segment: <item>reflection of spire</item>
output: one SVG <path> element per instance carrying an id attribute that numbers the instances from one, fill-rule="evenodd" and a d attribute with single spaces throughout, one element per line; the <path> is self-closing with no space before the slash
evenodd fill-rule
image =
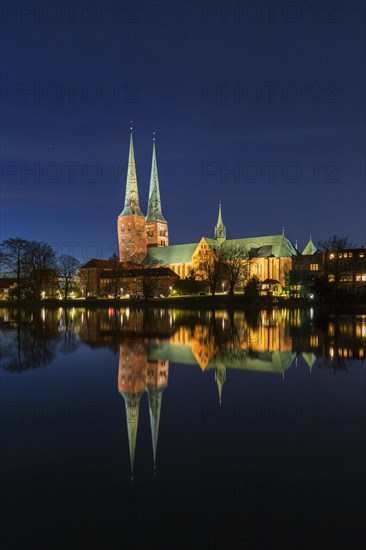
<path id="1" fill-rule="evenodd" d="M 222 403 L 222 394 L 223 386 L 226 380 L 226 366 L 221 363 L 219 363 L 216 368 L 215 371 L 215 380 L 217 384 L 218 388 L 220 406 Z"/>
<path id="2" fill-rule="evenodd" d="M 131 476 L 133 480 L 136 443 L 138 426 L 140 401 L 141 397 L 146 389 L 147 357 L 146 351 L 141 344 L 127 341 L 120 345 L 119 359 L 118 388 L 125 401 L 126 418 L 131 468 Z"/>
<path id="3" fill-rule="evenodd" d="M 309 367 L 310 371 L 310 373 L 312 372 L 312 368 L 314 364 L 316 361 L 316 357 L 314 353 L 310 352 L 303 352 L 302 355 L 306 363 Z"/>
<path id="4" fill-rule="evenodd" d="M 131 469 L 131 477 L 133 480 L 134 464 L 135 454 L 137 434 L 138 427 L 139 413 L 140 399 L 141 395 L 130 394 L 122 393 L 125 400 L 126 416 L 128 435 L 130 457 Z"/>
<path id="5" fill-rule="evenodd" d="M 149 409 L 150 423 L 152 440 L 154 463 L 154 473 L 156 470 L 156 463 L 157 449 L 159 429 L 161 408 L 163 391 L 167 387 L 168 381 L 168 376 L 169 362 L 167 361 L 148 362 L 147 382 L 147 386 Z"/>
<path id="6" fill-rule="evenodd" d="M 160 388 L 148 387 L 148 397 L 149 407 L 150 423 L 152 439 L 154 462 L 154 472 L 156 469 L 156 458 L 159 428 L 161 407 L 162 395 L 164 388 Z"/>

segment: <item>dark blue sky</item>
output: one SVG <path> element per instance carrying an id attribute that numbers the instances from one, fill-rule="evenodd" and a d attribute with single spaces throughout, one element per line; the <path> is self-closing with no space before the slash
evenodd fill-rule
<path id="1" fill-rule="evenodd" d="M 68 242 L 78 243 L 73 249 L 80 258 L 98 255 L 108 257 L 116 247 L 116 219 L 123 207 L 130 120 L 134 120 L 134 139 L 141 207 L 146 212 L 152 148 L 152 132 L 157 131 L 157 152 L 163 211 L 169 223 L 171 244 L 198 241 L 202 235 L 213 236 L 219 199 L 223 204 L 223 214 L 229 238 L 281 233 L 283 225 L 289 238 L 304 247 L 311 232 L 315 241 L 335 233 L 347 235 L 358 245 L 365 244 L 365 54 L 365 5 L 363 0 L 329 2 L 312 0 L 272 3 L 256 0 L 250 2 L 152 1 L 141 2 L 77 1 L 72 11 L 63 0 L 51 2 L 2 2 L 2 87 L 1 91 L 2 203 L 1 239 L 16 235 L 56 243 L 60 251 L 69 252 Z M 97 243 L 97 249 L 87 243 Z"/>

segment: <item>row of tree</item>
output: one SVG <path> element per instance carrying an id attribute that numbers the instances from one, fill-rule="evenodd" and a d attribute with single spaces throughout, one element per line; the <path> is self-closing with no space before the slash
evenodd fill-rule
<path id="1" fill-rule="evenodd" d="M 1 262 L 1 277 L 14 278 L 15 282 L 11 297 L 15 298 L 19 302 L 26 299 L 38 301 L 42 296 L 42 291 L 46 286 L 49 290 L 54 297 L 59 290 L 66 300 L 73 289 L 74 279 L 80 264 L 77 259 L 69 255 L 62 255 L 58 257 L 52 247 L 46 243 L 35 241 L 30 241 L 18 237 L 4 240 L 1 244 L 0 258 Z"/>

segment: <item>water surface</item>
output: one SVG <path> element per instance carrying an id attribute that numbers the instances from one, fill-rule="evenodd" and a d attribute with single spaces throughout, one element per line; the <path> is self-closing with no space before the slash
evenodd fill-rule
<path id="1" fill-rule="evenodd" d="M 2 466 L 2 491 L 5 547 L 21 548 L 36 540 L 36 548 L 146 548 L 147 544 L 162 548 L 361 548 L 365 506 L 365 386 L 366 316 L 335 316 L 319 318 L 314 310 L 283 310 L 248 312 L 110 309 L 1 310 Z"/>

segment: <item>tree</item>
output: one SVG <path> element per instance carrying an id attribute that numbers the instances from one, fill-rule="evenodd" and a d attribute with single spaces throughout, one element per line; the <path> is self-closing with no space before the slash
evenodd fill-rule
<path id="1" fill-rule="evenodd" d="M 175 292 L 179 295 L 183 295 L 196 294 L 200 292 L 205 290 L 206 284 L 196 279 L 196 275 L 194 269 L 190 268 L 189 271 L 189 275 L 183 279 L 180 279 L 175 283 L 174 288 Z"/>
<path id="2" fill-rule="evenodd" d="M 210 293 L 214 296 L 222 273 L 222 265 L 220 249 L 219 248 L 215 249 L 210 247 L 200 249 L 195 261 L 197 277 L 202 280 L 206 280 L 209 286 Z"/>
<path id="3" fill-rule="evenodd" d="M 256 276 L 252 276 L 248 281 L 246 284 L 244 288 L 246 296 L 252 299 L 258 297 L 261 284 L 260 279 Z"/>
<path id="4" fill-rule="evenodd" d="M 350 240 L 348 236 L 338 236 L 335 234 L 323 241 L 319 241 L 317 244 L 319 251 L 323 253 L 323 261 L 325 265 L 325 274 L 333 277 L 332 290 L 335 297 L 338 293 L 340 277 L 344 266 L 340 257 L 341 256 L 340 252 L 354 247 L 355 246 Z M 330 263 L 324 261 L 327 252 L 334 252 L 334 254 L 329 254 Z"/>
<path id="5" fill-rule="evenodd" d="M 338 236 L 334 234 L 327 239 L 318 241 L 317 246 L 318 250 L 322 252 L 331 251 L 339 252 L 345 249 L 349 249 L 354 247 L 354 244 L 350 240 L 348 236 Z"/>
<path id="6" fill-rule="evenodd" d="M 28 249 L 29 241 L 18 237 L 16 238 L 12 238 L 5 240 L 1 243 L 1 263 L 4 274 L 16 278 L 16 285 L 15 293 L 17 301 L 20 302 L 25 296 L 24 279 L 27 274 L 27 268 L 25 260 Z"/>
<path id="7" fill-rule="evenodd" d="M 222 248 L 221 254 L 222 268 L 222 275 L 228 283 L 229 294 L 233 295 L 237 286 L 244 283 L 248 278 L 249 268 L 248 253 L 247 248 L 238 244 L 228 244 Z"/>
<path id="8" fill-rule="evenodd" d="M 32 298 L 36 300 L 40 299 L 43 286 L 45 282 L 56 269 L 56 256 L 54 251 L 51 246 L 46 243 L 34 241 L 32 241 L 27 244 L 24 261 L 29 279 L 31 294 Z"/>
<path id="9" fill-rule="evenodd" d="M 155 296 L 160 292 L 160 281 L 161 273 L 158 268 L 162 266 L 160 261 L 155 258 L 148 256 L 143 256 L 140 252 L 130 257 L 130 262 L 135 266 L 136 272 L 136 277 L 138 280 L 138 286 L 146 300 Z"/>
<path id="10" fill-rule="evenodd" d="M 77 259 L 70 255 L 61 255 L 57 261 L 57 271 L 58 275 L 61 280 L 61 288 L 63 292 L 64 298 L 66 301 L 69 293 L 72 289 L 74 278 L 80 266 L 80 263 Z"/>

